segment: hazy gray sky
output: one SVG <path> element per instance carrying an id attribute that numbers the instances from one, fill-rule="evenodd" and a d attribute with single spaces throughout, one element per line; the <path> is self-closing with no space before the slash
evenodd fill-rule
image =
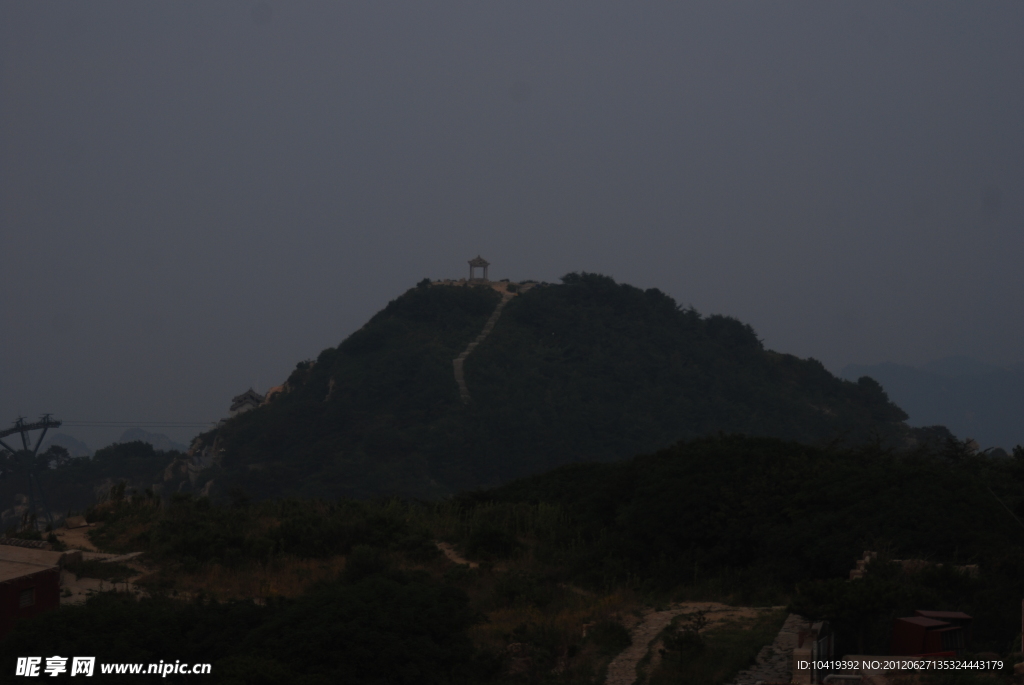
<path id="1" fill-rule="evenodd" d="M 296 362 L 337 343 L 421 277 L 460 277 L 478 252 L 492 262 L 492 278 L 555 280 L 569 270 L 597 271 L 644 288 L 656 287 L 705 313 L 727 313 L 752 324 L 770 348 L 820 359 L 834 372 L 849 362 L 920 362 L 960 352 L 995 364 L 1024 362 L 1024 1 L 947 3 L 565 2 L 60 2 L 0 0 L 0 313 L 5 324 L 0 351 L 0 423 L 50 410 L 66 420 L 208 420 L 224 416 L 231 396 L 258 382 L 262 389 L 284 380 Z M 68 429 L 96 447 L 121 432 Z M 165 431 L 181 440 L 195 431 Z"/>

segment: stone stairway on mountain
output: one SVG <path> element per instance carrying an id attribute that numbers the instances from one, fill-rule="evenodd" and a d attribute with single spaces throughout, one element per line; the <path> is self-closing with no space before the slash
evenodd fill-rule
<path id="1" fill-rule="evenodd" d="M 453 360 L 454 376 L 459 388 L 461 402 L 468 404 L 472 399 L 465 381 L 464 370 L 464 361 L 468 356 L 492 331 L 506 304 L 514 297 L 516 293 L 504 291 L 502 295 L 502 299 L 490 316 L 481 332 L 467 347 L 460 355 Z"/>

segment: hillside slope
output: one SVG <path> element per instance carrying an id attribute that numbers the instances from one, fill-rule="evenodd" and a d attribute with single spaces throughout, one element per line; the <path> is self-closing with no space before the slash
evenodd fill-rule
<path id="1" fill-rule="evenodd" d="M 661 448 L 679 439 L 726 431 L 814 442 L 905 435 L 904 414 L 870 378 L 855 383 L 835 379 L 820 363 L 766 350 L 750 327 L 726 316 L 703 316 L 656 290 L 641 290 L 598 275 L 570 274 L 558 285 L 536 287 L 510 300 L 493 330 L 465 361 L 465 375 L 473 402 L 461 401 L 451 362 L 479 333 L 502 297 L 492 288 L 420 285 L 395 300 L 336 348 L 324 350 L 315 361 L 300 363 L 282 392 L 269 403 L 232 420 L 202 439 L 219 454 L 218 488 L 239 487 L 256 496 L 291 494 L 362 497 L 383 493 L 430 497 L 503 482 L 568 463 L 616 460 Z"/>
<path id="2" fill-rule="evenodd" d="M 1006 368 L 985 364 L 962 355 L 933 361 L 920 367 L 891 363 L 868 365 L 849 365 L 841 371 L 842 377 L 850 379 L 868 375 L 877 380 L 910 416 L 908 420 L 914 426 L 942 424 L 959 436 L 974 438 L 985 448 L 998 447 L 1008 451 L 1015 445 L 1024 443 L 1024 429 L 1019 418 L 1024 414 L 1024 368 Z"/>
<path id="3" fill-rule="evenodd" d="M 560 524 L 548 524 L 532 554 L 565 571 L 566 577 L 585 587 L 598 588 L 625 581 L 647 588 L 688 586 L 741 603 L 776 602 L 778 597 L 791 595 L 800 615 L 831 620 L 839 633 L 838 653 L 887 653 L 893 618 L 924 608 L 964 611 L 974 617 L 974 649 L 1003 651 L 1020 629 L 1019 597 L 1024 589 L 1024 552 L 1019 517 L 1024 511 L 1024 448 L 1015 448 L 1013 458 L 992 458 L 954 441 L 938 449 L 921 446 L 907 450 L 888 450 L 873 444 L 852 448 L 817 447 L 767 438 L 716 436 L 681 442 L 656 453 L 607 464 L 574 464 L 491 489 L 464 494 L 453 500 L 465 521 L 492 521 L 490 531 L 478 523 L 480 541 L 498 539 L 504 520 L 519 520 L 508 514 L 532 507 L 561 515 Z M 881 561 L 869 567 L 868 580 L 850 584 L 848 574 L 865 549 L 878 551 Z M 474 538 L 470 534 L 462 546 L 471 550 Z"/>

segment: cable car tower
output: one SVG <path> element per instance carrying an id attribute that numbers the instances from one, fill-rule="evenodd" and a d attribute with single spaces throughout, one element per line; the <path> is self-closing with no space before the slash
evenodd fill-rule
<path id="1" fill-rule="evenodd" d="M 29 488 L 29 519 L 37 514 L 37 506 L 41 505 L 45 519 L 52 530 L 53 520 L 51 512 L 36 474 L 36 458 L 43 439 L 49 428 L 58 428 L 62 421 L 51 419 L 51 414 L 45 414 L 38 422 L 26 423 L 24 417 L 19 417 L 12 428 L 0 431 L 0 446 L 11 453 L 9 460 L 11 466 L 0 473 L 0 477 L 5 477 L 8 472 L 27 473 Z M 20 434 L 22 449 L 16 450 L 2 440 L 16 433 Z M 34 447 L 30 447 L 32 441 L 28 433 L 37 430 L 42 430 L 37 439 Z M 35 497 L 38 492 L 38 501 Z"/>

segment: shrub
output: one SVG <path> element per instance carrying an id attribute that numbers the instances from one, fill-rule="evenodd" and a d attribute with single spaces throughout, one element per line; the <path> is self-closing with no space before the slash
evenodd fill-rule
<path id="1" fill-rule="evenodd" d="M 632 641 L 628 630 L 618 621 L 610 620 L 602 620 L 591 626 L 587 632 L 586 640 L 595 646 L 602 655 L 613 656 L 631 645 Z"/>

